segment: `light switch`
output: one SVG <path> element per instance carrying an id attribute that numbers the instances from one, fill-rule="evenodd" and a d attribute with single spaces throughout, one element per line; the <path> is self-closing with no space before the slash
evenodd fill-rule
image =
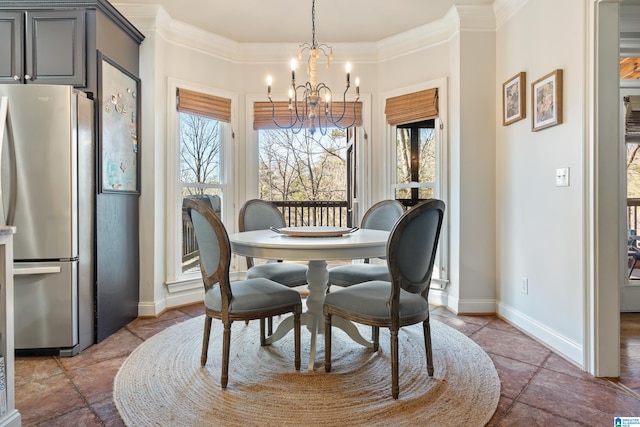
<path id="1" fill-rule="evenodd" d="M 556 186 L 560 187 L 564 187 L 569 186 L 569 168 L 567 167 L 565 168 L 560 168 L 556 169 Z"/>

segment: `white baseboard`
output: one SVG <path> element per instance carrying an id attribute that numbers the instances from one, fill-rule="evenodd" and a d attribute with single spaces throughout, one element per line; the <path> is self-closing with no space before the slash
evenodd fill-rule
<path id="1" fill-rule="evenodd" d="M 494 300 L 460 300 L 449 295 L 447 299 L 447 307 L 455 313 L 474 314 L 496 313 L 496 306 L 497 302 Z"/>
<path id="2" fill-rule="evenodd" d="M 580 367 L 584 368 L 584 349 L 580 344 L 565 337 L 521 312 L 509 306 L 502 303 L 498 303 L 498 314 L 507 321 L 533 338 L 550 348 L 554 351 L 574 362 Z"/>
<path id="3" fill-rule="evenodd" d="M 428 301 L 431 304 L 439 306 L 447 306 L 449 297 L 447 291 L 445 290 L 431 288 L 429 291 Z"/>
<path id="4" fill-rule="evenodd" d="M 204 297 L 204 289 L 201 278 L 197 278 L 178 282 L 166 283 L 166 294 L 164 300 L 160 300 L 153 302 L 140 302 L 138 305 L 138 315 L 145 317 L 154 317 L 166 310 L 172 308 L 186 305 L 203 301 Z M 230 274 L 230 281 L 241 280 L 245 278 L 244 272 L 234 272 Z"/>
<path id="5" fill-rule="evenodd" d="M 154 317 L 161 313 L 167 308 L 165 299 L 153 302 L 138 302 L 138 316 L 145 317 Z"/>
<path id="6" fill-rule="evenodd" d="M 196 289 L 168 295 L 166 298 L 166 304 L 167 308 L 182 306 L 203 301 L 204 297 L 204 290 L 201 285 L 196 291 Z"/>

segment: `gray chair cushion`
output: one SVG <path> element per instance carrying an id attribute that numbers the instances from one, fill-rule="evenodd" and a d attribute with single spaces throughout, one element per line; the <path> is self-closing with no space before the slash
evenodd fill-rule
<path id="1" fill-rule="evenodd" d="M 325 298 L 324 304 L 330 306 L 372 318 L 386 319 L 390 319 L 390 306 L 389 302 L 391 290 L 391 283 L 384 281 L 371 281 L 351 286 L 342 290 L 328 294 Z M 401 289 L 400 298 L 400 319 L 422 313 L 428 310 L 428 301 L 419 294 L 414 294 Z"/>
<path id="2" fill-rule="evenodd" d="M 255 265 L 249 269 L 246 274 L 247 279 L 258 278 L 266 278 L 290 287 L 303 285 L 307 283 L 306 275 L 307 269 L 307 265 L 282 262 L 269 262 L 264 264 Z"/>
<path id="3" fill-rule="evenodd" d="M 299 292 L 278 283 L 262 278 L 257 278 L 231 282 L 232 297 L 229 308 L 229 312 L 238 313 L 259 310 L 257 311 L 273 309 L 301 302 L 301 298 Z M 218 284 L 206 292 L 204 302 L 205 306 L 212 310 L 221 311 L 221 303 L 220 290 Z"/>
<path id="4" fill-rule="evenodd" d="M 350 286 L 359 283 L 376 280 L 385 281 L 391 281 L 391 277 L 388 269 L 386 265 L 360 263 L 362 264 L 351 264 L 338 266 L 330 269 L 329 272 L 329 284 L 344 287 Z"/>

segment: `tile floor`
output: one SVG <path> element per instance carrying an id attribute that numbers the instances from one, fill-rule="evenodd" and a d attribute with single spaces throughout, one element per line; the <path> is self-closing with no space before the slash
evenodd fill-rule
<path id="1" fill-rule="evenodd" d="M 590 376 L 545 347 L 495 316 L 456 316 L 441 306 L 432 309 L 432 317 L 464 333 L 477 343 L 490 355 L 500 376 L 502 387 L 498 408 L 489 426 L 613 426 L 613 416 L 640 416 L 640 315 L 622 315 L 623 357 L 621 380 L 614 382 Z M 18 357 L 16 361 L 16 405 L 22 416 L 23 426 L 123 426 L 112 399 L 113 379 L 119 367 L 130 352 L 146 339 L 172 325 L 203 313 L 201 303 L 164 312 L 157 319 L 137 319 L 102 342 L 89 348 L 73 358 L 43 357 Z"/>

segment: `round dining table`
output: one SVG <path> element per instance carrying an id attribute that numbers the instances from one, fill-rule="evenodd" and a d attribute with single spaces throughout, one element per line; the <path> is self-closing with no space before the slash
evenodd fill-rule
<path id="1" fill-rule="evenodd" d="M 359 229 L 330 237 L 324 237 L 321 232 L 325 227 L 296 227 L 302 233 L 293 235 L 271 230 L 259 230 L 236 233 L 229 236 L 232 252 L 238 255 L 271 260 L 306 261 L 308 263 L 307 278 L 309 295 L 306 302 L 307 310 L 302 314 L 301 323 L 306 325 L 311 333 L 310 355 L 308 370 L 313 371 L 316 352 L 316 335 L 324 332 L 323 311 L 323 304 L 327 289 L 328 275 L 327 260 L 347 260 L 382 257 L 386 256 L 386 249 L 389 232 L 369 229 Z M 342 318 L 333 318 L 332 325 L 343 330 L 355 341 L 364 346 L 371 348 L 372 343 L 363 338 L 354 324 Z M 293 316 L 281 321 L 274 333 L 266 340 L 269 345 L 283 337 L 293 326 Z M 304 234 L 305 229 L 310 232 Z"/>

